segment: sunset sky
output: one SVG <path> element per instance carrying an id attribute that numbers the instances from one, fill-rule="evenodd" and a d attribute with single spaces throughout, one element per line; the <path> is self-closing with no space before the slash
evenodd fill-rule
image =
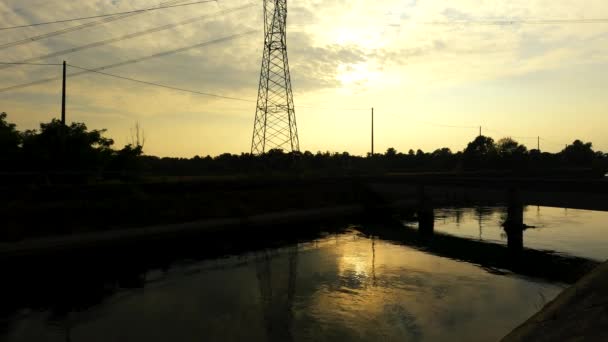
<path id="1" fill-rule="evenodd" d="M 288 47 L 301 150 L 347 152 L 362 155 L 369 151 L 370 107 L 376 108 L 376 150 L 383 151 L 390 147 L 405 152 L 411 148 L 431 151 L 442 146 L 461 151 L 478 133 L 478 126 L 483 126 L 483 133 L 497 139 L 509 135 L 532 148 L 541 135 L 541 149 L 556 152 L 577 138 L 593 142 L 596 149 L 608 151 L 608 21 L 595 23 L 565 22 L 537 24 L 528 21 L 551 20 L 608 19 L 608 1 L 604 0 L 366 0 L 289 0 Z M 149 82 L 247 100 L 231 100 L 154 87 L 91 73 L 68 79 L 68 121 L 85 122 L 89 128 L 106 128 L 119 147 L 127 143 L 131 128 L 137 121 L 146 130 L 146 154 L 184 157 L 249 152 L 262 51 L 262 1 L 223 0 L 149 12 L 41 40 L 9 47 L 4 44 L 101 19 L 96 19 L 0 31 L 0 62 L 19 61 L 206 15 L 199 21 L 57 57 L 43 58 L 31 63 L 67 63 L 86 68 L 100 67 L 256 30 L 258 32 L 189 50 L 110 69 L 104 72 Z M 62 1 L 58 0 L 1 0 L 0 5 L 0 28 L 11 26 L 154 7 L 159 2 L 139 0 Z M 24 88 L 0 92 L 0 107 L 21 130 L 34 128 L 60 114 L 60 80 Z M 0 70 L 0 89 L 60 75 L 60 66 L 13 66 Z M 509 25 L 487 24 L 487 21 L 515 20 Z"/>

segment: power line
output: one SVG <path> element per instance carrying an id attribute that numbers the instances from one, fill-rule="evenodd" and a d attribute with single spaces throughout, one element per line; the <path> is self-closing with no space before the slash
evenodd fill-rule
<path id="1" fill-rule="evenodd" d="M 459 20 L 437 21 L 411 21 L 412 24 L 432 25 L 445 26 L 468 25 L 473 25 L 504 26 L 521 24 L 522 25 L 550 25 L 573 24 L 601 24 L 608 23 L 608 18 L 593 18 L 591 19 L 546 19 L 542 20 L 522 19 L 489 20 Z M 400 24 L 390 24 L 387 26 L 400 27 L 403 25 L 399 23 Z"/>
<path id="2" fill-rule="evenodd" d="M 451 128 L 466 129 L 477 129 L 481 126 L 472 126 L 456 125 L 442 124 L 427 122 L 426 121 L 414 120 L 415 121 L 421 124 L 423 124 L 436 127 Z M 539 137 L 523 136 L 515 136 L 507 134 L 504 133 L 496 130 L 487 128 L 487 126 L 482 126 L 483 130 L 491 132 L 507 137 L 515 139 L 536 139 Z"/>
<path id="3" fill-rule="evenodd" d="M 178 87 L 147 81 L 141 80 L 119 75 L 86 68 L 70 64 L 67 64 L 71 67 L 82 70 L 88 72 L 104 75 L 110 77 L 147 85 L 178 91 L 192 93 L 192 94 L 208 96 L 218 98 L 243 102 L 256 103 L 256 100 L 235 97 L 211 93 L 203 92 L 195 90 Z M 303 105 L 305 106 L 294 106 L 297 108 L 324 109 L 322 110 L 365 110 L 360 108 L 326 108 L 310 106 Z"/>
<path id="4" fill-rule="evenodd" d="M 369 108 L 352 108 L 354 107 L 346 108 L 348 107 L 338 108 L 320 107 L 305 105 L 295 105 L 296 108 L 307 109 L 326 110 L 332 110 L 351 111 L 369 111 Z"/>
<path id="5" fill-rule="evenodd" d="M 419 122 L 428 125 L 437 127 L 450 128 L 470 129 L 476 129 L 480 126 L 467 126 L 453 125 L 439 124 L 421 121 L 417 121 Z"/>
<path id="6" fill-rule="evenodd" d="M 506 134 L 503 132 L 492 129 L 490 129 L 484 126 L 484 129 L 487 131 L 493 132 L 497 134 L 501 135 L 504 137 L 512 138 L 513 139 L 533 139 L 535 140 L 539 137 L 537 136 L 533 136 L 535 137 L 529 136 L 515 136 L 507 134 Z"/>
<path id="7" fill-rule="evenodd" d="M 67 66 L 81 70 L 84 72 L 73 73 L 68 76 L 76 76 L 88 73 L 94 73 L 128 81 L 172 90 L 213 97 L 237 101 L 252 103 L 256 103 L 256 101 L 254 100 L 210 93 L 162 84 L 159 83 L 141 80 L 119 75 L 82 67 L 71 64 Z M 305 105 L 295 107 L 300 108 L 305 108 L 321 110 L 340 110 L 349 111 L 370 110 L 367 108 L 333 108 L 317 107 Z M 58 66 L 63 65 L 60 63 L 56 64 L 26 64 L 29 65 L 43 65 Z M 43 83 L 52 79 L 40 80 L 35 84 Z M 0 62 L 0 64 L 13 64 L 11 63 L 6 63 Z M 55 78 L 59 80 L 59 77 Z"/>
<path id="8" fill-rule="evenodd" d="M 172 8 L 188 6 L 206 3 L 213 2 L 217 0 L 205 0 L 203 1 L 191 2 L 189 3 L 172 5 L 159 7 L 155 7 L 143 9 L 127 11 L 105 14 L 83 17 L 74 18 L 66 19 L 44 22 L 21 25 L 16 26 L 4 27 L 0 27 L 0 31 L 3 30 L 9 30 L 13 29 L 31 27 L 47 25 L 52 24 L 63 23 L 75 21 L 98 18 L 114 16 L 128 14 L 133 14 Z"/>
<path id="9" fill-rule="evenodd" d="M 445 26 L 472 25 L 505 26 L 522 24 L 520 25 L 549 25 L 572 24 L 603 24 L 608 23 L 608 18 L 594 18 L 590 19 L 547 19 L 543 20 L 521 19 L 489 20 L 458 20 L 436 21 L 411 21 L 403 23 L 394 23 L 381 26 L 396 27 L 400 27 L 406 24 L 413 24 L 430 25 Z M 294 28 L 299 28 L 314 25 L 314 23 L 290 23 L 287 27 Z"/>
<path id="10" fill-rule="evenodd" d="M 446 128 L 468 129 L 479 129 L 479 125 L 475 126 L 460 125 L 444 124 L 431 122 L 420 120 L 413 118 L 408 118 L 408 119 L 420 124 L 430 126 Z M 388 113 L 388 115 L 395 117 L 399 117 L 399 115 L 395 113 Z M 369 111 L 369 108 L 365 109 Z"/>
<path id="11" fill-rule="evenodd" d="M 166 85 L 161 84 L 153 82 L 145 81 L 108 73 L 92 69 L 88 69 L 70 64 L 67 64 L 71 67 L 82 70 L 86 72 L 95 73 L 128 81 L 164 88 L 179 91 L 219 98 L 238 101 L 254 103 L 257 101 L 246 99 L 233 97 L 203 92 L 182 88 Z"/>
<path id="12" fill-rule="evenodd" d="M 541 137 L 540 140 L 541 140 L 552 145 L 557 146 L 561 146 L 559 147 L 566 145 L 563 143 L 559 143 L 552 140 L 547 139 L 543 137 Z"/>
<path id="13" fill-rule="evenodd" d="M 100 20 L 90 22 L 67 28 L 62 29 L 31 37 L 3 44 L 0 45 L 0 50 L 33 42 L 52 37 L 63 34 L 68 33 L 95 26 L 127 18 L 133 16 L 145 13 L 148 11 L 144 11 L 142 12 L 132 13 L 104 18 Z M 163 3 L 158 7 L 163 7 L 170 6 L 177 3 L 183 2 L 186 0 L 175 0 Z M 209 0 L 210 2 L 214 0 Z"/>
<path id="14" fill-rule="evenodd" d="M 104 66 L 90 69 L 96 71 L 101 71 L 113 68 L 127 65 L 137 63 L 142 61 L 165 56 L 201 47 L 219 43 L 232 40 L 257 32 L 257 30 L 253 30 L 225 37 L 193 45 L 146 56 Z M 0 89 L 0 93 L 8 91 L 45 83 L 59 79 L 62 77 L 53 77 L 51 78 L 43 79 L 27 83 L 1 88 Z M 91 71 L 82 71 L 68 75 L 71 77 L 78 76 Z"/>
<path id="15" fill-rule="evenodd" d="M 56 66 L 63 65 L 60 63 L 37 63 L 17 62 L 0 62 L 0 65 L 8 65 L 6 66 L 15 65 L 20 65 L 39 66 Z"/>
<path id="16" fill-rule="evenodd" d="M 484 130 L 496 133 L 501 135 L 504 137 L 508 137 L 514 139 L 521 139 L 519 140 L 528 139 L 534 139 L 534 140 L 538 139 L 546 142 L 552 145 L 559 146 L 564 146 L 564 144 L 558 143 L 554 141 L 541 137 L 537 136 L 534 137 L 530 136 L 515 136 L 511 135 L 492 129 L 487 128 L 486 126 L 482 126 Z M 421 124 L 437 127 L 454 128 L 463 128 L 470 129 L 479 128 L 479 126 L 463 126 L 453 125 L 439 124 L 427 122 L 417 120 L 413 120 Z"/>
<path id="17" fill-rule="evenodd" d="M 595 19 L 560 19 L 538 20 L 486 20 L 457 21 L 447 22 L 425 22 L 425 24 L 438 25 L 442 25 L 446 24 L 449 25 L 453 24 L 455 25 L 464 24 L 493 25 L 514 25 L 518 24 L 533 25 L 562 24 L 587 24 L 608 23 L 608 18 L 597 18 Z"/>
<path id="18" fill-rule="evenodd" d="M 255 6 L 255 3 L 243 6 L 227 9 L 210 14 L 197 17 L 172 24 L 169 24 L 117 37 L 107 39 L 72 48 L 67 49 L 51 53 L 22 60 L 22 62 L 27 62 L 39 60 L 56 57 L 106 45 L 109 44 L 150 34 L 170 29 L 175 27 L 192 23 L 205 19 L 226 14 Z M 0 67 L 0 70 L 10 67 L 10 65 Z"/>
<path id="19" fill-rule="evenodd" d="M 139 62 L 145 60 L 168 55 L 203 46 L 230 40 L 256 32 L 258 30 L 253 30 L 247 32 L 191 46 L 164 52 L 148 56 L 95 68 L 85 68 L 70 64 L 70 66 L 83 71 L 72 73 L 67 76 L 71 77 L 78 76 L 87 73 L 95 73 L 107 76 L 139 83 L 178 91 L 189 92 L 195 94 L 208 96 L 244 102 L 255 103 L 256 101 L 248 99 L 233 97 L 222 95 L 203 92 L 146 81 L 131 78 L 114 74 L 106 73 L 101 70 L 105 70 Z M 0 88 L 0 93 L 45 83 L 60 79 L 62 77 L 54 77 L 4 88 Z M 322 110 L 338 110 L 353 111 L 368 110 L 368 108 L 331 108 L 303 105 L 294 107 L 299 108 L 304 108 Z M 63 65 L 61 64 L 49 64 L 19 63 L 21 64 L 44 65 Z M 0 62 L 0 64 L 16 64 L 10 62 L 4 63 Z"/>
<path id="20" fill-rule="evenodd" d="M 527 140 L 538 139 L 538 136 L 534 137 L 530 136 L 507 136 L 514 139 L 520 139 Z"/>

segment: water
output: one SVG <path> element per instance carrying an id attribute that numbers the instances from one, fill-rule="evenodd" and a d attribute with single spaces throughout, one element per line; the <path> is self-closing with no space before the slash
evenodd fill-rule
<path id="1" fill-rule="evenodd" d="M 276 249 L 211 260 L 177 262 L 167 268 L 145 270 L 139 286 L 110 291 L 94 304 L 63 308 L 48 307 L 35 310 L 24 307 L 3 321 L 0 337 L 3 341 L 354 341 L 494 341 L 500 339 L 551 300 L 565 287 L 564 283 L 540 277 L 521 276 L 514 272 L 498 272 L 490 268 L 437 255 L 403 241 L 395 242 L 362 234 L 355 228 L 343 232 Z M 599 259 L 608 257 L 602 245 L 607 243 L 599 223 L 608 216 L 604 213 L 530 207 L 525 214 L 526 224 L 541 227 L 524 231 L 524 242 L 527 248 L 551 249 L 563 253 Z M 500 226 L 504 210 L 497 208 L 439 210 L 435 230 L 474 240 L 480 240 L 479 219 L 481 215 L 481 237 L 484 241 L 506 243 Z M 86 287 L 78 295 L 88 295 Z"/>
<path id="2" fill-rule="evenodd" d="M 524 208 L 524 223 L 533 227 L 524 231 L 524 245 L 528 248 L 554 251 L 564 254 L 588 258 L 600 261 L 608 260 L 608 232 L 606 224 L 608 220 L 608 212 L 546 207 L 529 206 Z M 436 216 L 435 231 L 447 233 L 452 235 L 485 241 L 506 244 L 507 237 L 501 225 L 506 215 L 504 208 L 491 208 L 445 209 L 436 210 Z"/>

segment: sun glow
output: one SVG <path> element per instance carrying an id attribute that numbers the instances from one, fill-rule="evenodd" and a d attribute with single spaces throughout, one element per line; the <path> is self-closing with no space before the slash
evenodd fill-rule
<path id="1" fill-rule="evenodd" d="M 367 85 L 371 81 L 377 78 L 379 73 L 371 69 L 369 63 L 359 63 L 355 64 L 341 64 L 338 68 L 338 73 L 336 77 L 341 83 L 344 86 L 363 86 Z"/>

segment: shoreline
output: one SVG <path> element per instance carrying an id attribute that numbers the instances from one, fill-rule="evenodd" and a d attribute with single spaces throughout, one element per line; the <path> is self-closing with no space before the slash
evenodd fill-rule
<path id="1" fill-rule="evenodd" d="M 285 211 L 233 218 L 207 219 L 184 223 L 152 226 L 140 228 L 129 228 L 98 232 L 94 232 L 52 237 L 26 239 L 15 242 L 0 243 L 0 260 L 16 257 L 30 257 L 48 254 L 69 252 L 91 248 L 109 248 L 134 243 L 140 243 L 156 241 L 171 238 L 185 238 L 189 236 L 209 234 L 220 232 L 224 234 L 236 233 L 240 230 L 250 228 L 270 228 L 274 226 L 298 223 L 310 223 L 327 219 L 348 217 L 364 214 L 364 207 L 360 205 L 346 205 L 313 209 Z"/>
<path id="2" fill-rule="evenodd" d="M 608 261 L 599 266 L 579 280 L 576 284 L 566 289 L 534 315 L 502 339 L 503 342 L 527 341 L 604 341 L 608 340 L 608 291 L 606 285 L 608 281 Z"/>
<path id="3" fill-rule="evenodd" d="M 157 241 L 166 238 L 186 238 L 191 235 L 200 235 L 216 233 L 229 234 L 238 232 L 248 228 L 266 228 L 283 225 L 309 223 L 330 219 L 337 219 L 360 216 L 377 211 L 383 214 L 403 212 L 412 213 L 416 211 L 417 201 L 412 199 L 406 199 L 374 204 L 346 204 L 315 208 L 295 210 L 284 210 L 257 214 L 232 217 L 204 218 L 187 222 L 117 228 L 105 230 L 39 237 L 26 238 L 16 241 L 10 241 L 0 242 L 0 260 L 16 256 L 29 256 L 57 252 L 68 252 L 72 250 L 81 250 L 89 247 L 100 248 L 116 246 L 132 243 Z M 564 201 L 548 195 L 544 198 L 537 198 L 529 202 L 524 206 L 541 206 L 559 208 L 563 208 Z M 566 206 L 570 209 L 608 211 L 604 206 L 589 207 L 584 205 Z M 451 206 L 439 200 L 435 208 Z M 493 205 L 501 206 L 506 204 L 498 202 Z"/>

